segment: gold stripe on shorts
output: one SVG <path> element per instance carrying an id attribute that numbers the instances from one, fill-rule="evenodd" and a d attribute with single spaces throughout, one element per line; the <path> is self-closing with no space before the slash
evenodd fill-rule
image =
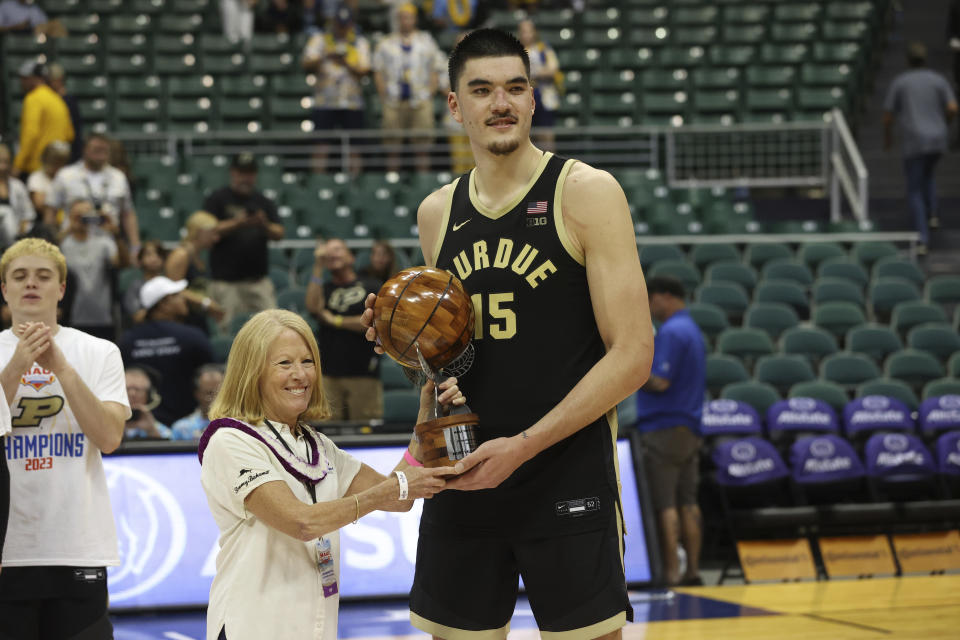
<path id="1" fill-rule="evenodd" d="M 504 640 L 509 632 L 509 622 L 503 627 L 495 629 L 476 631 L 463 630 L 439 624 L 426 619 L 411 611 L 410 618 L 412 626 L 431 635 L 450 640 Z"/>
<path id="2" fill-rule="evenodd" d="M 626 616 L 626 612 L 622 611 L 612 617 L 600 622 L 582 628 L 561 632 L 540 631 L 541 638 L 544 640 L 591 640 L 615 631 L 625 626 L 627 621 Z"/>

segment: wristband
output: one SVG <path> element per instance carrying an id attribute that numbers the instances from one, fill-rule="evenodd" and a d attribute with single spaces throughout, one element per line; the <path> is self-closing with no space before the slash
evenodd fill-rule
<path id="1" fill-rule="evenodd" d="M 407 500 L 408 496 L 408 484 L 406 476 L 404 472 L 398 470 L 394 472 L 398 480 L 399 486 L 399 500 Z"/>
<path id="2" fill-rule="evenodd" d="M 201 301 L 201 306 L 204 310 L 208 310 L 212 303 L 212 301 L 210 297 L 204 297 Z"/>
<path id="3" fill-rule="evenodd" d="M 412 454 L 409 449 L 406 449 L 403 456 L 403 460 L 407 462 L 410 466 L 415 467 L 422 467 L 423 463 L 417 460 Z"/>
<path id="4" fill-rule="evenodd" d="M 341 315 L 334 315 L 333 318 L 333 325 L 336 327 L 342 327 L 344 320 L 343 316 Z"/>
<path id="5" fill-rule="evenodd" d="M 323 279 L 314 275 L 311 275 L 310 280 L 311 283 L 322 286 L 323 284 Z"/>
<path id="6" fill-rule="evenodd" d="M 358 521 L 360 516 L 360 510 L 359 499 L 357 494 L 354 494 L 354 495 L 356 502 L 356 516 L 352 524 L 357 524 Z"/>

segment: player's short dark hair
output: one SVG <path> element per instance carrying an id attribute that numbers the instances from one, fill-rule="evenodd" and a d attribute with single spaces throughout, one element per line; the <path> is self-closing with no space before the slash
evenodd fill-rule
<path id="1" fill-rule="evenodd" d="M 676 278 L 669 276 L 655 276 L 646 281 L 648 295 L 661 294 L 665 293 L 679 299 L 684 300 L 686 296 L 685 289 L 681 281 Z"/>
<path id="2" fill-rule="evenodd" d="M 471 32 L 455 47 L 450 55 L 448 63 L 448 71 L 451 90 L 457 92 L 458 81 L 467 61 L 474 58 L 518 56 L 522 59 L 528 79 L 530 75 L 530 63 L 528 54 L 523 44 L 512 34 L 498 29 L 484 28 Z"/>

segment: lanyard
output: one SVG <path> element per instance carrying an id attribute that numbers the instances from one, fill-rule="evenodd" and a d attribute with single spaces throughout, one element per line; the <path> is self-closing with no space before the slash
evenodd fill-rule
<path id="1" fill-rule="evenodd" d="M 299 458 L 298 454 L 294 452 L 287 442 L 281 436 L 277 429 L 273 426 L 272 422 L 264 418 L 264 422 L 284 447 L 292 455 Z M 304 484 L 310 495 L 314 504 L 317 504 L 316 493 L 316 488 L 314 484 L 306 482 Z"/>

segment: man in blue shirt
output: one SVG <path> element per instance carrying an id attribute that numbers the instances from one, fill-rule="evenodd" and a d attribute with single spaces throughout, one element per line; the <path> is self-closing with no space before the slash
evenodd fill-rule
<path id="1" fill-rule="evenodd" d="M 685 290 L 678 280 L 668 277 L 654 277 L 647 281 L 651 316 L 661 325 L 655 337 L 654 356 L 650 378 L 638 393 L 638 427 L 641 431 L 646 475 L 658 516 L 664 572 L 668 584 L 702 585 L 699 575 L 699 558 L 702 535 L 702 518 L 697 502 L 697 492 L 701 418 L 706 384 L 706 346 L 700 330 L 685 308 Z M 679 537 L 687 557 L 686 571 L 680 576 L 677 544 Z"/>

